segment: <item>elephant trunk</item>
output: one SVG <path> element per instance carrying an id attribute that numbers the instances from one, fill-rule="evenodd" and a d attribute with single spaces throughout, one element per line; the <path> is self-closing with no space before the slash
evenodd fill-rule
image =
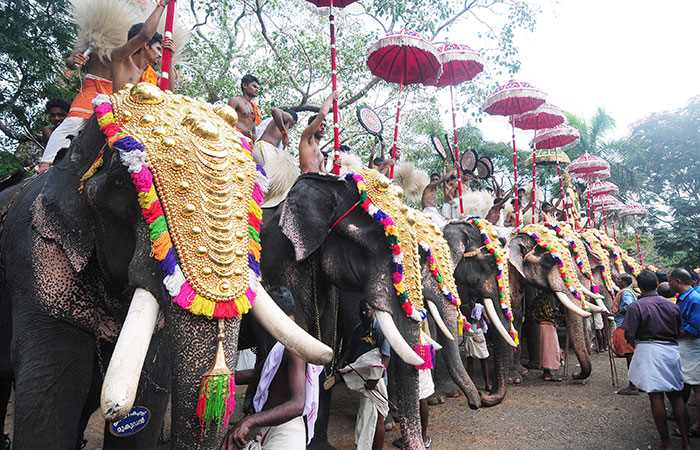
<path id="1" fill-rule="evenodd" d="M 425 450 L 420 425 L 418 372 L 398 358 L 392 365 L 393 370 L 390 376 L 394 378 L 396 385 L 401 387 L 396 393 L 398 409 L 401 415 L 399 421 L 405 449 L 416 450 Z M 417 337 L 411 340 L 417 341 Z"/>
<path id="2" fill-rule="evenodd" d="M 140 376 L 156 323 L 159 310 L 159 304 L 153 295 L 145 289 L 137 288 L 134 293 L 129 309 L 104 378 L 101 395 L 101 406 L 104 417 L 109 421 L 115 421 L 124 418 L 132 408 L 138 388 Z"/>
<path id="3" fill-rule="evenodd" d="M 571 311 L 567 311 L 566 320 L 567 318 L 567 331 L 572 346 L 580 365 L 580 371 L 572 374 L 572 379 L 585 379 L 589 377 L 591 373 L 592 367 L 589 355 L 585 345 L 584 334 L 584 326 L 583 319 L 573 312 Z"/>
<path id="4" fill-rule="evenodd" d="M 495 338 L 494 343 L 495 381 L 493 379 L 493 387 L 492 391 L 485 395 L 481 395 L 481 402 L 483 407 L 489 407 L 497 405 L 501 403 L 505 397 L 506 393 L 506 377 L 508 354 L 513 352 L 512 348 L 502 339 Z"/>

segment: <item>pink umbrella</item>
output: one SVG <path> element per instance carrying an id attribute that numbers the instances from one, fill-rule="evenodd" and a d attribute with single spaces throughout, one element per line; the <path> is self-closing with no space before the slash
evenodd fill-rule
<path id="1" fill-rule="evenodd" d="M 636 239 L 638 250 L 640 265 L 644 266 L 643 265 L 641 250 L 637 228 L 636 217 L 641 216 L 648 214 L 648 210 L 638 203 L 634 203 L 627 206 L 621 209 L 619 213 L 620 217 L 632 217 L 634 225 Z"/>
<path id="2" fill-rule="evenodd" d="M 591 191 L 590 192 L 590 187 L 585 191 L 588 191 L 588 195 L 591 199 L 591 203 L 594 209 L 599 207 L 602 211 L 603 220 L 606 234 L 608 234 L 607 222 L 606 213 L 606 209 L 615 208 L 621 202 L 616 198 L 609 194 L 603 194 L 593 195 Z"/>
<path id="3" fill-rule="evenodd" d="M 381 78 L 390 83 L 399 83 L 399 93 L 392 151 L 392 158 L 395 158 L 398 136 L 398 129 L 400 112 L 402 105 L 400 96 L 404 85 L 420 83 L 428 84 L 440 79 L 441 71 L 438 52 L 435 46 L 417 33 L 409 30 L 390 32 L 371 46 L 368 51 L 367 64 L 372 74 Z M 394 166 L 391 167 L 391 178 L 393 178 Z"/>
<path id="4" fill-rule="evenodd" d="M 614 194 L 620 191 L 619 190 L 618 186 L 613 183 L 609 181 L 598 181 L 589 185 L 584 192 L 585 196 L 589 194 L 593 196 L 604 194 Z"/>
<path id="5" fill-rule="evenodd" d="M 514 117 L 514 126 L 524 130 L 534 130 L 536 136 L 538 130 L 555 127 L 563 123 L 566 118 L 564 112 L 556 106 L 545 103 L 534 110 Z M 532 201 L 532 224 L 535 224 L 536 208 L 536 165 L 537 145 L 533 146 L 532 163 L 533 178 Z"/>
<path id="6" fill-rule="evenodd" d="M 623 203 L 616 199 L 617 203 L 612 204 L 605 207 L 607 212 L 610 214 L 614 238 L 617 243 L 618 239 L 616 233 L 616 228 L 614 219 L 613 214 L 614 212 L 619 211 L 625 206 Z"/>
<path id="7" fill-rule="evenodd" d="M 452 114 L 455 161 L 460 161 L 457 133 L 456 124 L 456 114 L 454 98 L 454 86 L 471 80 L 483 70 L 483 61 L 480 54 L 467 45 L 447 43 L 439 48 L 439 56 L 442 67 L 442 74 L 435 84 L 438 87 L 450 86 Z M 462 182 L 459 163 L 457 169 L 458 188 L 460 208 L 460 213 L 464 214 L 463 198 L 462 193 Z"/>
<path id="8" fill-rule="evenodd" d="M 572 161 L 567 168 L 567 171 L 572 178 L 582 180 L 588 183 L 592 180 L 597 178 L 600 179 L 610 177 L 610 167 L 609 163 L 600 157 L 586 153 L 586 154 Z M 595 220 L 594 213 L 590 203 L 590 191 L 587 197 L 587 205 L 590 218 L 589 219 L 589 225 L 591 220 Z"/>
<path id="9" fill-rule="evenodd" d="M 335 18 L 333 8 L 336 7 L 342 8 L 358 0 L 306 0 L 318 7 L 329 7 L 330 36 L 331 44 L 331 58 L 332 80 L 332 90 L 336 91 L 337 89 L 336 45 L 335 30 Z M 333 106 L 334 138 L 334 158 L 333 173 L 337 175 L 340 173 L 339 134 L 339 125 L 338 102 L 334 99 Z"/>
<path id="10" fill-rule="evenodd" d="M 517 188 L 517 157 L 515 141 L 515 116 L 534 110 L 545 103 L 546 94 L 541 90 L 526 82 L 518 82 L 511 79 L 507 84 L 500 86 L 494 90 L 486 100 L 482 106 L 482 110 L 491 115 L 495 115 L 510 116 L 512 131 L 513 156 L 514 166 L 514 188 Z M 515 200 L 516 227 L 520 226 L 520 209 L 518 196 L 516 194 Z"/>

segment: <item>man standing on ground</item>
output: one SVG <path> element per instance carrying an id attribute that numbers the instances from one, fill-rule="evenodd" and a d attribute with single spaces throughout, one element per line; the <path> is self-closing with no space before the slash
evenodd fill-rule
<path id="1" fill-rule="evenodd" d="M 160 63 L 163 47 L 175 52 L 175 48 L 171 39 L 164 39 L 156 30 L 163 12 L 170 0 L 164 0 L 158 3 L 154 11 L 144 23 L 136 24 L 132 26 L 128 33 L 128 39 L 126 43 L 112 50 L 111 68 L 114 84 L 114 91 L 122 89 L 126 83 L 137 84 L 142 80 L 142 76 L 149 66 L 153 66 Z"/>
<path id="2" fill-rule="evenodd" d="M 324 137 L 326 128 L 325 119 L 334 100 L 338 99 L 338 92 L 334 91 L 326 99 L 320 109 L 318 114 L 309 118 L 308 125 L 302 134 L 299 145 L 299 164 L 301 173 L 314 172 L 326 173 L 325 161 L 324 157 L 319 148 L 320 141 Z"/>
<path id="3" fill-rule="evenodd" d="M 298 118 L 297 113 L 292 110 L 283 111 L 278 108 L 272 108 L 271 113 L 271 118 L 263 121 L 264 129 L 262 126 L 255 130 L 262 133 L 253 148 L 252 156 L 257 163 L 264 167 L 266 163 L 279 153 L 288 148 L 289 142 L 288 131 L 295 126 Z"/>
<path id="4" fill-rule="evenodd" d="M 639 299 L 630 305 L 622 325 L 627 341 L 636 345 L 628 373 L 630 381 L 640 390 L 648 393 L 650 399 L 652 414 L 662 442 L 655 448 L 667 450 L 672 449 L 668 429 L 664 399 L 664 393 L 669 399 L 682 436 L 682 449 L 687 450 L 691 448 L 688 436 L 688 415 L 682 395 L 683 387 L 683 377 L 681 371 L 681 359 L 677 341 L 680 331 L 681 315 L 677 306 L 657 294 L 658 281 L 654 272 L 644 269 L 637 276 L 637 282 L 642 293 Z"/>
<path id="5" fill-rule="evenodd" d="M 46 112 L 51 123 L 51 125 L 47 126 L 42 129 L 42 144 L 46 146 L 51 135 L 56 128 L 62 123 L 69 113 L 70 105 L 65 99 L 56 98 L 48 101 L 45 107 Z"/>
<path id="6" fill-rule="evenodd" d="M 258 78 L 250 74 L 246 74 L 241 80 L 241 85 L 242 95 L 230 99 L 228 104 L 237 111 L 238 119 L 237 128 L 243 135 L 249 139 L 251 144 L 256 141 L 256 126 L 261 124 L 259 109 L 253 100 L 259 94 L 260 84 Z"/>
<path id="7" fill-rule="evenodd" d="M 683 269 L 675 269 L 668 275 L 670 287 L 679 295 L 676 303 L 681 313 L 681 328 L 678 340 L 683 378 L 685 384 L 683 393 L 684 401 L 688 399 L 692 390 L 695 395 L 696 405 L 700 404 L 700 294 L 692 288 L 692 278 L 689 272 Z M 688 429 L 691 437 L 700 437 L 700 413 L 697 417 L 695 424 Z"/>
<path id="8" fill-rule="evenodd" d="M 634 351 L 634 347 L 628 343 L 625 337 L 625 330 L 621 327 L 630 305 L 636 301 L 636 295 L 630 286 L 633 284 L 632 276 L 626 273 L 622 273 L 613 276 L 613 281 L 621 290 L 616 294 L 612 304 L 611 311 L 614 315 L 616 327 L 612 337 L 612 350 L 616 355 L 625 357 L 629 369 Z M 616 394 L 625 395 L 638 395 L 640 392 L 630 380 L 628 387 L 618 390 Z"/>
<path id="9" fill-rule="evenodd" d="M 444 183 L 458 169 L 456 165 L 445 177 L 441 178 L 438 173 L 432 173 L 430 176 L 430 183 L 425 188 L 422 194 L 422 202 L 423 212 L 429 214 L 434 222 L 442 229 L 446 223 L 445 218 L 440 213 L 437 207 L 437 188 Z"/>

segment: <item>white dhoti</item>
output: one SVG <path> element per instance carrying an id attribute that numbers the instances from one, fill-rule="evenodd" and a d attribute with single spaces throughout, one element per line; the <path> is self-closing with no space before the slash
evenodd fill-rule
<path id="1" fill-rule="evenodd" d="M 700 337 L 694 337 L 696 338 L 684 339 L 679 339 L 678 341 L 681 360 L 681 367 L 684 383 L 690 385 L 700 385 Z"/>
<path id="2" fill-rule="evenodd" d="M 487 345 L 485 338 L 483 329 L 478 328 L 466 335 L 466 348 L 468 356 L 477 359 L 487 359 L 489 356 Z"/>
<path id="3" fill-rule="evenodd" d="M 424 207 L 423 212 L 429 215 L 434 223 L 442 230 L 445 226 L 447 222 L 444 217 L 440 213 L 437 208 L 438 207 Z"/>
<path id="4" fill-rule="evenodd" d="M 430 368 L 423 370 L 418 370 L 419 394 L 419 400 L 423 400 L 428 398 L 435 392 L 435 388 Z"/>
<path id="5" fill-rule="evenodd" d="M 79 117 L 72 116 L 64 119 L 62 123 L 57 126 L 51 134 L 48 141 L 40 162 L 53 163 L 58 151 L 64 148 L 69 148 L 71 141 L 70 136 L 76 137 L 87 125 L 89 120 Z"/>
<path id="6" fill-rule="evenodd" d="M 460 199 L 456 198 L 442 205 L 442 215 L 448 219 L 453 219 L 458 218 L 460 214 L 459 204 L 459 200 Z"/>
<path id="7" fill-rule="evenodd" d="M 653 392 L 659 392 L 682 391 L 684 382 L 681 370 L 681 359 L 678 345 L 674 343 L 658 341 L 638 341 L 628 370 L 628 379 L 640 390 L 648 393 Z"/>
<path id="8" fill-rule="evenodd" d="M 244 449 L 247 450 L 304 450 L 306 447 L 306 435 L 305 424 L 301 416 L 282 424 L 263 428 L 256 436 L 254 440 L 248 442 Z"/>
<path id="9" fill-rule="evenodd" d="M 267 162 L 273 157 L 284 150 L 266 141 L 262 140 L 257 140 L 254 145 L 252 152 L 252 156 L 256 163 L 264 167 Z"/>
<path id="10" fill-rule="evenodd" d="M 380 352 L 377 347 L 360 356 L 356 361 L 339 370 L 348 388 L 362 394 L 355 430 L 355 439 L 357 450 L 371 450 L 379 414 L 386 418 L 389 412 L 388 393 L 382 376 L 384 371 Z M 374 390 L 366 390 L 366 380 L 379 380 Z"/>

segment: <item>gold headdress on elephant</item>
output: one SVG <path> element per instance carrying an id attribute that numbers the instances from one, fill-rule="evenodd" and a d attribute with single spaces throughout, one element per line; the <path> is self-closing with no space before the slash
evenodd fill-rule
<path id="1" fill-rule="evenodd" d="M 579 235 L 588 247 L 588 250 L 592 252 L 595 257 L 600 261 L 603 267 L 602 276 L 605 286 L 611 296 L 615 297 L 615 288 L 611 279 L 612 269 L 607 251 L 603 247 L 600 241 L 594 234 L 594 229 L 587 228 L 579 231 Z"/>
<path id="2" fill-rule="evenodd" d="M 219 319 L 217 355 L 212 369 L 204 374 L 197 412 L 204 427 L 214 420 L 225 425 L 234 406 L 235 382 L 223 355 L 223 319 L 235 317 L 248 312 L 254 302 L 259 279 L 261 204 L 265 176 L 234 131 L 237 115 L 230 107 L 214 107 L 208 103 L 163 91 L 147 82 L 128 86 L 111 96 L 99 95 L 93 102 L 100 127 L 130 173 L 144 217 L 149 228 L 153 255 L 164 274 L 163 283 L 175 304 L 195 314 Z"/>

